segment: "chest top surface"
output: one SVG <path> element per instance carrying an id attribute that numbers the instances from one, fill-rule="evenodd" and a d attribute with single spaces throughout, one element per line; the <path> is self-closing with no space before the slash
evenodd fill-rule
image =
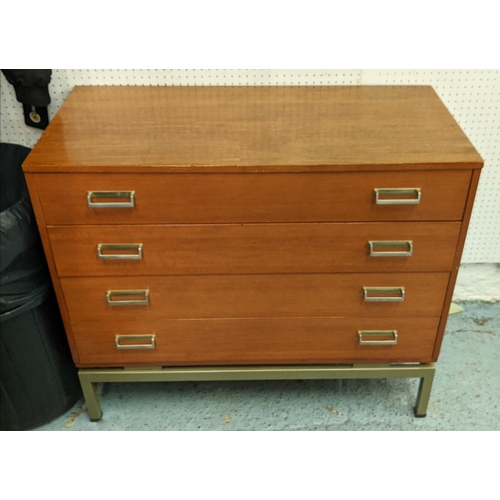
<path id="1" fill-rule="evenodd" d="M 75 87 L 25 162 L 24 170 L 28 172 L 49 171 L 110 172 L 119 171 L 226 172 L 362 170 L 382 168 L 431 168 L 435 169 L 480 168 L 484 162 L 432 88 L 425 86 L 239 87 L 102 87 Z"/>

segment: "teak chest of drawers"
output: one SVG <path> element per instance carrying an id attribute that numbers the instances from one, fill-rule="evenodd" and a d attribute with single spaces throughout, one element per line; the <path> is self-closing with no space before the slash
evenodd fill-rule
<path id="1" fill-rule="evenodd" d="M 312 378 L 419 377 L 421 381 L 415 415 L 425 415 L 433 377 L 483 161 L 431 87 L 76 87 L 23 165 L 72 353 L 80 374 L 91 420 L 99 419 L 102 413 L 95 392 L 96 382 L 123 381 Z"/>

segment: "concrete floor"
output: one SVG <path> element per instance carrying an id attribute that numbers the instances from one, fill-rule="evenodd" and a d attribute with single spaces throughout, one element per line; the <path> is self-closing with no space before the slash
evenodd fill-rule
<path id="1" fill-rule="evenodd" d="M 53 431 L 106 430 L 500 430 L 500 303 L 464 303 L 460 304 L 466 311 L 450 316 L 448 323 L 426 418 L 414 418 L 412 409 L 415 402 L 418 381 L 413 379 L 321 381 L 279 381 L 179 383 L 139 383 L 105 384 L 100 386 L 103 419 L 95 424 L 89 421 L 83 401 L 58 419 L 37 429 Z"/>

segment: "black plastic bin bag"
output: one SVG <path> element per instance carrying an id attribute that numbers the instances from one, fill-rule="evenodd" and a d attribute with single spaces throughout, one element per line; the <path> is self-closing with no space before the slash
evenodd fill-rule
<path id="1" fill-rule="evenodd" d="M 56 418 L 73 406 L 81 395 L 76 369 L 72 360 L 52 285 L 21 166 L 30 150 L 21 146 L 2 143 L 0 147 L 0 430 L 22 430 L 34 428 Z"/>

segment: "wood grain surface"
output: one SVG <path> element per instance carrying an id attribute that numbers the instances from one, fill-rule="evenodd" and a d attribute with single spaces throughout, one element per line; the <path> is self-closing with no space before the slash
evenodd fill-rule
<path id="1" fill-rule="evenodd" d="M 188 171 L 203 169 L 214 171 L 294 170 L 298 167 L 333 169 L 380 165 L 411 169 L 431 165 L 435 168 L 480 168 L 482 160 L 470 142 L 432 88 L 427 86 L 382 86 L 234 87 L 182 87 L 103 86 L 99 87 L 75 87 L 23 165 L 26 171 L 119 171 L 124 168 L 139 171 L 142 167 Z"/>
<path id="2" fill-rule="evenodd" d="M 179 275 L 184 274 L 252 274 L 297 273 L 372 272 L 450 272 L 461 224 L 457 222 L 435 223 L 420 222 L 400 223 L 279 224 L 115 226 L 48 226 L 51 244 L 59 276 Z M 368 240 L 413 240 L 414 251 L 412 257 L 373 257 L 369 255 Z M 143 243 L 143 258 L 139 260 L 100 260 L 97 255 L 97 244 L 126 244 Z"/>
<path id="3" fill-rule="evenodd" d="M 448 281 L 449 273 L 415 273 L 351 274 L 242 275 L 102 277 L 86 278 L 62 278 L 61 283 L 72 321 L 83 322 L 87 320 L 116 325 L 117 331 L 123 323 L 140 327 L 149 320 L 202 318 L 232 318 L 348 316 L 389 317 L 435 317 L 440 315 Z M 139 290 L 149 290 L 149 303 L 145 305 L 109 305 L 106 300 L 107 290 Z M 405 287 L 404 302 L 364 302 L 363 286 L 378 287 Z"/>
<path id="4" fill-rule="evenodd" d="M 445 299 L 443 306 L 442 314 L 435 345 L 434 352 L 434 361 L 437 361 L 441 347 L 444 335 L 456 281 L 460 267 L 462 254 L 473 209 L 476 194 L 480 178 L 481 170 L 475 170 L 472 177 L 466 205 L 465 212 L 461 227 L 452 269 Z"/>
<path id="5" fill-rule="evenodd" d="M 80 366 L 169 365 L 213 365 L 295 363 L 409 362 L 427 362 L 431 360 L 439 318 L 296 318 L 177 320 L 151 321 L 141 327 L 124 325 L 119 331 L 113 326 L 97 322 L 72 322 L 73 329 L 80 356 Z M 398 345 L 374 346 L 360 346 L 357 333 L 358 329 L 367 330 L 398 330 Z M 116 350 L 115 339 L 117 335 L 156 334 L 156 348 L 149 350 Z"/>
<path id="6" fill-rule="evenodd" d="M 74 341 L 71 328 L 68 311 L 57 270 L 55 264 L 47 228 L 43 214 L 43 209 L 37 191 L 35 177 L 33 174 L 26 174 L 25 177 L 38 227 L 47 263 L 59 308 L 74 362 L 77 363 L 79 362 L 78 350 Z"/>
<path id="7" fill-rule="evenodd" d="M 149 174 L 37 174 L 36 181 L 47 224 L 110 224 L 284 222 L 382 221 L 401 220 L 461 220 L 471 176 L 471 170 L 451 171 L 319 173 L 281 174 L 171 174 L 167 175 Z M 135 208 L 88 208 L 87 191 L 118 191 L 135 190 Z M 374 188 L 421 188 L 421 202 L 417 205 L 376 205 Z"/>

